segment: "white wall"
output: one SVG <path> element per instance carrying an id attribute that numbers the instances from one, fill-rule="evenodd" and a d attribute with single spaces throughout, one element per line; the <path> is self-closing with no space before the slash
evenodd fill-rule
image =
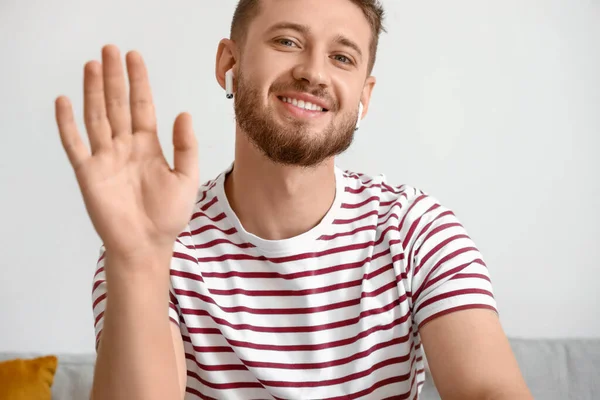
<path id="1" fill-rule="evenodd" d="M 455 210 L 484 253 L 491 272 L 505 330 L 513 337 L 600 337 L 597 287 L 600 260 L 598 199 L 600 195 L 599 162 L 595 156 L 600 146 L 600 2 L 571 0 L 507 0 L 500 2 L 430 0 L 426 2 L 387 0 L 389 34 L 383 36 L 376 72 L 378 79 L 371 110 L 352 149 L 338 160 L 341 166 L 366 173 L 385 173 L 393 182 L 412 184 L 427 191 Z M 99 56 L 102 44 L 115 43 L 124 50 L 139 49 L 148 63 L 157 106 L 161 139 L 171 159 L 170 137 L 173 118 L 184 109 L 193 113 L 201 148 L 201 172 L 204 179 L 212 178 L 230 163 L 233 155 L 233 123 L 231 106 L 214 80 L 214 60 L 218 40 L 226 36 L 235 1 L 210 1 L 105 0 L 93 3 L 76 0 L 1 0 L 0 5 L 0 327 L 0 351 L 93 352 L 93 326 L 90 295 L 91 280 L 100 243 L 87 218 L 72 172 L 60 144 L 54 121 L 53 100 L 59 93 L 71 96 L 81 123 L 83 63 Z"/>

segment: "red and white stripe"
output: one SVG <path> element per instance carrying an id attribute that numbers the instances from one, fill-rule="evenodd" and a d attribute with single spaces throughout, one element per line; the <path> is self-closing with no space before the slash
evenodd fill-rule
<path id="1" fill-rule="evenodd" d="M 496 309 L 488 271 L 481 255 L 454 214 L 431 197 L 410 186 L 390 186 L 383 176 L 373 177 L 337 170 L 337 193 L 334 205 L 320 224 L 305 235 L 282 241 L 265 241 L 245 231 L 230 208 L 223 190 L 224 177 L 230 169 L 200 189 L 196 209 L 187 228 L 175 242 L 171 268 L 171 300 L 168 317 L 180 327 L 184 343 L 188 373 L 186 399 L 416 399 L 425 378 L 419 328 L 432 319 L 450 312 L 470 308 Z M 101 332 L 107 295 L 104 271 L 104 257 L 101 251 L 93 286 L 93 300 L 97 341 Z"/>

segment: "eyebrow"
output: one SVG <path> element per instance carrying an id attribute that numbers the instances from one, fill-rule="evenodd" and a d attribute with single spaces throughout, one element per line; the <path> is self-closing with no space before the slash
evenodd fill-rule
<path id="1" fill-rule="evenodd" d="M 280 22 L 270 27 L 267 31 L 267 33 L 271 33 L 278 30 L 293 30 L 307 36 L 311 33 L 311 29 L 306 25 L 296 23 L 288 22 Z M 348 47 L 354 50 L 362 60 L 363 55 L 361 50 L 359 46 L 353 41 L 345 36 L 339 34 L 335 37 L 334 42 L 343 46 Z"/>

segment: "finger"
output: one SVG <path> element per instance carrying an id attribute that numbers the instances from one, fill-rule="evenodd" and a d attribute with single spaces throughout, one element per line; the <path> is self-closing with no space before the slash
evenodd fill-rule
<path id="1" fill-rule="evenodd" d="M 112 137 L 129 134 L 131 133 L 131 118 L 127 91 L 123 66 L 119 50 L 116 46 L 110 45 L 104 47 L 102 52 L 103 66 L 104 94 L 108 119 L 112 130 Z"/>
<path id="2" fill-rule="evenodd" d="M 105 103 L 103 82 L 102 67 L 97 61 L 92 61 L 85 64 L 84 75 L 84 118 L 90 143 L 92 154 L 110 148 L 112 144 L 112 137 L 110 125 L 107 117 Z"/>
<path id="3" fill-rule="evenodd" d="M 196 180 L 198 176 L 198 154 L 197 141 L 193 129 L 192 119 L 190 115 L 186 113 L 182 113 L 177 118 L 174 125 L 173 139 L 174 153 L 174 170 L 179 173 Z"/>
<path id="4" fill-rule="evenodd" d="M 133 133 L 144 132 L 156 133 L 156 119 L 154 105 L 146 67 L 142 58 L 137 52 L 129 52 L 126 56 L 127 67 L 130 85 L 130 104 Z"/>
<path id="5" fill-rule="evenodd" d="M 67 154 L 67 156 L 72 166 L 75 170 L 90 156 L 90 152 L 85 145 L 78 131 L 69 99 L 63 96 L 59 96 L 55 102 L 55 115 L 62 144 Z"/>

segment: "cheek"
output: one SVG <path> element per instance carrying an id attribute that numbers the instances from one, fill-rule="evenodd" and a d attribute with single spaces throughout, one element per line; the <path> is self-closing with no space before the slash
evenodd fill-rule
<path id="1" fill-rule="evenodd" d="M 278 57 L 278 53 L 263 47 L 259 47 L 255 49 L 249 49 L 247 53 L 243 56 L 242 65 L 245 67 L 252 70 L 257 79 L 261 79 L 265 76 L 273 76 L 274 73 L 284 65 L 284 60 Z"/>
<path id="2" fill-rule="evenodd" d="M 266 93 L 268 91 L 273 75 L 269 68 L 268 64 L 264 64 L 258 60 L 252 62 L 249 60 L 239 67 L 243 76 L 244 83 L 255 90 Z"/>
<path id="3" fill-rule="evenodd" d="M 346 113 L 350 112 L 355 113 L 358 111 L 359 103 L 360 103 L 364 86 L 364 80 L 354 76 L 346 71 L 342 71 L 335 75 L 332 80 L 332 92 L 336 97 L 341 108 L 340 110 L 342 113 Z"/>
<path id="4" fill-rule="evenodd" d="M 254 68 L 251 70 L 247 68 L 240 67 L 240 73 L 238 84 L 239 88 L 247 92 L 246 94 L 255 97 L 260 96 L 268 90 L 268 87 L 262 75 L 260 70 L 255 70 Z"/>

